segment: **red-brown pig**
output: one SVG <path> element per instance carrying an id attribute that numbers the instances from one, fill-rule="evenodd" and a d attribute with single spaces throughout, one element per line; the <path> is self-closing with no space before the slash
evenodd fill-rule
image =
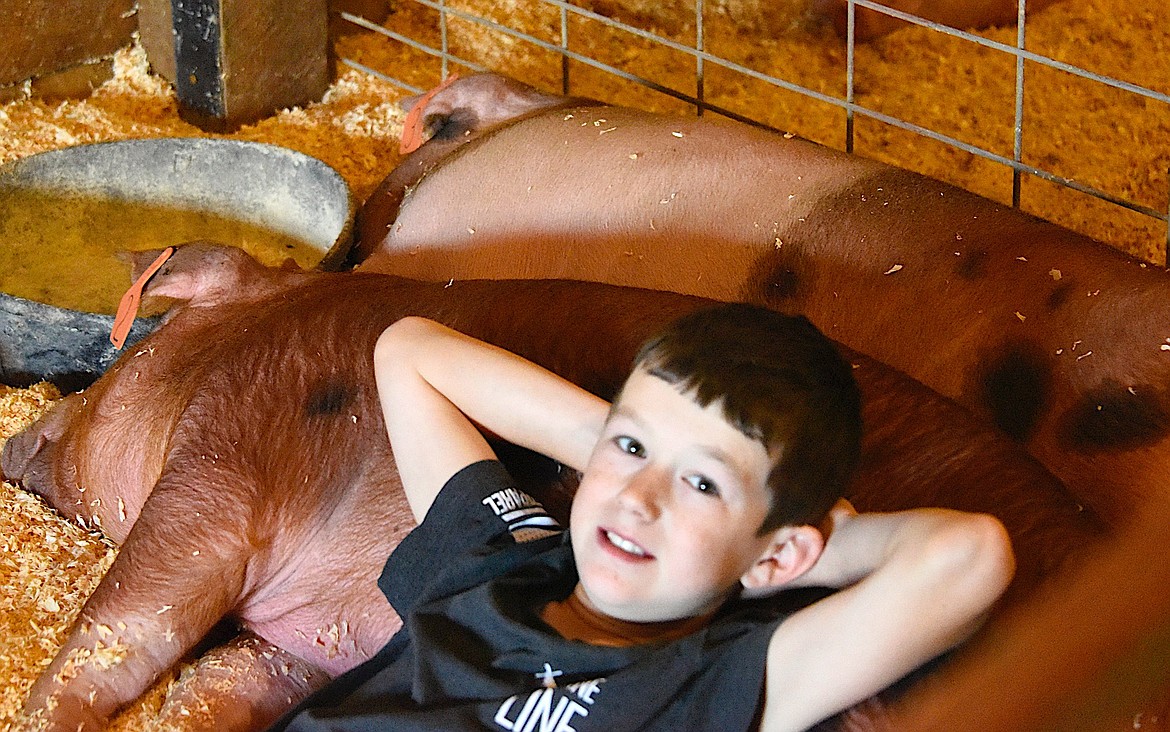
<path id="1" fill-rule="evenodd" d="M 33 688 L 25 715 L 51 730 L 94 729 L 224 619 L 234 620 L 246 635 L 215 652 L 243 683 L 199 704 L 224 711 L 209 725 L 217 730 L 258 728 L 331 677 L 376 653 L 400 624 L 375 585 L 384 561 L 413 523 L 394 469 L 373 381 L 371 350 L 385 326 L 406 314 L 422 314 L 525 355 L 603 395 L 612 396 L 641 340 L 668 320 L 710 301 L 680 295 L 587 283 L 546 281 L 422 283 L 374 273 L 315 273 L 265 269 L 237 250 L 202 243 L 183 246 L 149 283 L 145 295 L 183 300 L 160 329 L 130 348 L 92 388 L 66 398 L 3 448 L 2 472 L 43 496 L 64 515 L 101 528 L 122 545 L 116 560 L 84 608 L 55 659 Z M 1006 523 L 1020 559 L 1010 597 L 1019 597 L 1104 530 L 1102 523 L 1024 452 L 947 400 L 879 363 L 849 352 L 864 397 L 865 449 L 850 496 L 861 509 L 886 510 L 921 504 L 995 513 Z M 538 495 L 568 496 L 555 467 L 532 460 L 511 462 Z M 171 723 L 184 723 L 182 698 L 163 707 Z"/>
<path id="2" fill-rule="evenodd" d="M 1018 0 L 877 0 L 878 4 L 924 18 L 934 22 L 962 29 L 980 29 L 994 26 L 1015 25 L 1018 17 Z M 870 41 L 894 31 L 911 26 L 907 22 L 876 10 L 856 6 L 854 33 L 858 41 Z M 847 34 L 848 0 L 811 0 L 810 9 L 814 15 L 828 18 L 842 37 Z M 1030 12 L 1038 11 L 1058 0 L 1027 0 L 1026 8 Z"/>
<path id="3" fill-rule="evenodd" d="M 1111 544 L 1083 558 L 1061 583 L 1033 596 L 996 619 L 996 628 L 965 648 L 942 671 L 895 704 L 883 726 L 891 732 L 1017 732 L 1021 730 L 1060 730 L 1064 732 L 1164 732 L 1170 728 L 1170 592 L 1170 563 L 1156 559 L 1166 551 L 1166 526 L 1170 524 L 1170 503 L 1149 505 Z"/>
<path id="4" fill-rule="evenodd" d="M 808 142 L 721 120 L 667 117 L 624 108 L 593 106 L 549 107 L 547 95 L 534 95 L 531 107 L 504 125 L 493 114 L 492 82 L 508 92 L 514 112 L 517 82 L 492 76 L 461 79 L 435 96 L 425 110 L 433 128 L 457 120 L 462 142 L 437 159 L 424 146 L 414 154 L 429 161 L 408 178 L 392 176 L 368 201 L 361 214 L 363 269 L 423 279 L 550 277 L 597 281 L 758 303 L 804 314 L 830 336 L 915 378 L 994 422 L 1111 521 L 1123 521 L 1142 498 L 1170 498 L 1170 273 L 1143 265 L 1098 242 L 938 181 Z"/>

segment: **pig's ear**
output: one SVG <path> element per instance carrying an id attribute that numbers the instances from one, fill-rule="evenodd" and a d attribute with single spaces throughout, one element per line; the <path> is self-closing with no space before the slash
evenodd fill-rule
<path id="1" fill-rule="evenodd" d="M 411 96 L 401 99 L 398 103 L 401 110 L 408 113 L 422 98 L 424 95 L 420 94 Z"/>
<path id="2" fill-rule="evenodd" d="M 115 252 L 115 257 L 122 261 L 130 264 L 131 268 L 131 273 L 130 282 L 136 282 L 145 271 L 158 257 L 162 253 L 163 249 L 149 249 L 151 250 L 131 251 L 121 251 Z"/>
<path id="3" fill-rule="evenodd" d="M 176 246 L 174 253 L 147 283 L 142 292 L 143 299 L 167 298 L 200 306 L 208 306 L 247 298 L 250 292 L 242 288 L 241 282 L 257 282 L 267 270 L 243 250 L 210 240 L 195 240 Z"/>
<path id="4" fill-rule="evenodd" d="M 189 301 L 193 299 L 205 289 L 198 274 L 188 269 L 179 267 L 163 268 L 151 278 L 143 289 L 142 296 L 144 301 L 149 298 L 167 298 L 179 301 Z"/>
<path id="5" fill-rule="evenodd" d="M 142 289 L 142 298 L 168 298 L 181 301 L 188 301 L 194 298 L 201 288 L 197 273 L 199 256 L 196 247 L 179 246 L 171 257 L 148 281 Z M 161 250 L 135 252 L 132 267 L 135 281 L 153 261 L 153 257 L 157 256 Z"/>

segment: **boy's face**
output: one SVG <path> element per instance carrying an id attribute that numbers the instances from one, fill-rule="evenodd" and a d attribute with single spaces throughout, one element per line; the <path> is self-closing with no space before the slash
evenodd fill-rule
<path id="1" fill-rule="evenodd" d="M 770 506 L 770 494 L 764 482 L 774 463 L 762 444 L 743 435 L 724 419 L 719 402 L 704 408 L 663 380 L 637 368 L 628 380 L 587 466 L 572 506 L 570 532 L 585 602 L 609 616 L 633 622 L 654 622 L 704 615 L 718 608 L 748 569 L 769 550 L 775 532 L 757 535 Z"/>

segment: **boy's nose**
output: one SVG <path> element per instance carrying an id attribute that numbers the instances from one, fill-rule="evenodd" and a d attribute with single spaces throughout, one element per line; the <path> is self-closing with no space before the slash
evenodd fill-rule
<path id="1" fill-rule="evenodd" d="M 655 520 L 660 514 L 665 491 L 669 489 L 670 476 L 669 471 L 652 466 L 645 466 L 631 477 L 619 495 L 619 500 L 624 508 L 634 513 L 644 520 Z"/>

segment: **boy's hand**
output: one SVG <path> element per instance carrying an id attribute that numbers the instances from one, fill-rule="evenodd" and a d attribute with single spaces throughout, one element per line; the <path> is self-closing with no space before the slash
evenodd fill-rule
<path id="1" fill-rule="evenodd" d="M 848 499 L 844 498 L 840 498 L 829 511 L 820 528 L 826 540 L 830 541 L 835 529 L 852 518 L 858 515 L 858 512 Z"/>
<path id="2" fill-rule="evenodd" d="M 841 497 L 830 510 L 818 528 L 824 538 L 825 546 L 817 561 L 809 571 L 784 586 L 788 588 L 819 587 L 841 588 L 859 579 L 856 569 L 849 571 L 849 566 L 857 563 L 849 561 L 848 552 L 842 546 L 846 541 L 844 536 L 850 523 L 857 519 L 860 515 L 850 501 Z"/>

